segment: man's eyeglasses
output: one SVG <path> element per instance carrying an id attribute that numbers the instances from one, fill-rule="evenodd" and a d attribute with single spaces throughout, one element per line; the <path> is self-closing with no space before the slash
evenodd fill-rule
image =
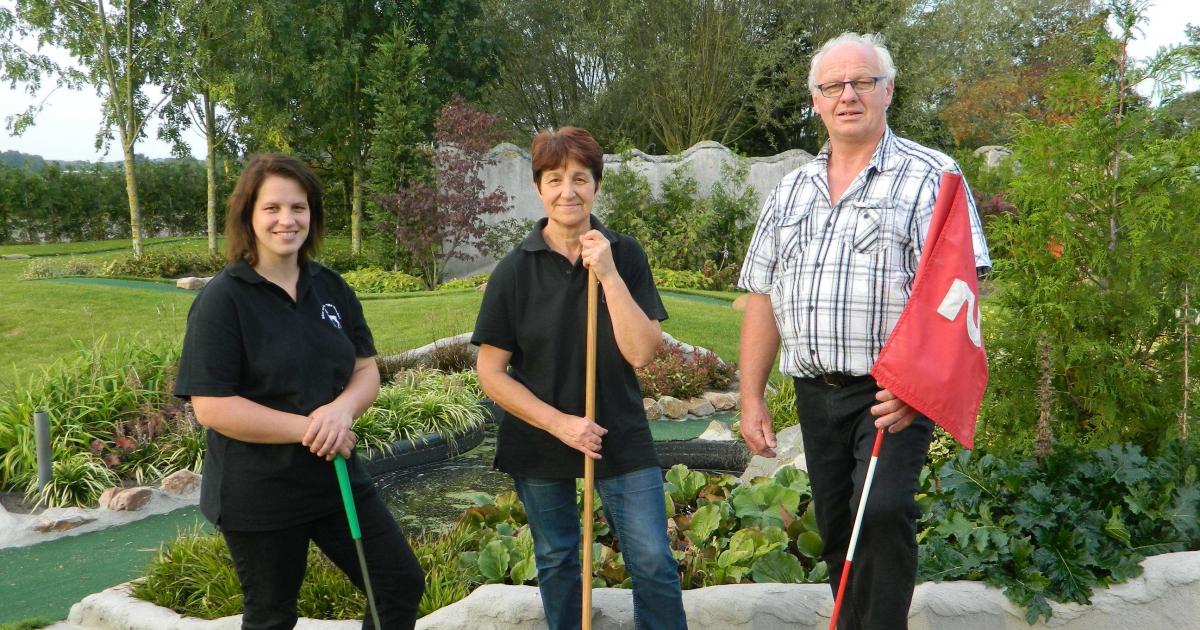
<path id="1" fill-rule="evenodd" d="M 879 81 L 887 77 L 868 77 L 847 81 L 835 81 L 817 85 L 818 91 L 824 96 L 828 98 L 836 98 L 841 96 L 846 85 L 851 85 L 857 95 L 872 92 Z"/>

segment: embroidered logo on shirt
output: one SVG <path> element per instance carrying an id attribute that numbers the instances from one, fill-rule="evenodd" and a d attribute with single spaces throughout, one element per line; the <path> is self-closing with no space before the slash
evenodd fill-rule
<path id="1" fill-rule="evenodd" d="M 329 320 L 338 330 L 342 329 L 341 318 L 340 314 L 335 306 L 329 303 L 322 305 L 321 316 L 321 320 Z"/>

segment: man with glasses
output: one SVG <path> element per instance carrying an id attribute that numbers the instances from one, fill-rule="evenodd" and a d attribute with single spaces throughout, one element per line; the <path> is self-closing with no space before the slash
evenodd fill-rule
<path id="1" fill-rule="evenodd" d="M 874 381 L 869 372 L 909 298 L 942 173 L 960 173 L 958 165 L 944 154 L 892 134 L 885 117 L 894 93 L 895 66 L 879 35 L 845 33 L 825 43 L 813 57 L 808 80 L 814 109 L 820 116 L 830 138 L 815 159 L 783 178 L 766 200 L 742 269 L 739 285 L 750 292 L 742 325 L 740 357 L 742 405 L 741 430 L 748 446 L 758 455 L 774 457 L 775 437 L 763 394 L 776 352 L 781 346 L 780 371 L 793 378 L 807 465 L 832 588 L 838 585 L 877 427 L 886 430 L 838 628 L 842 629 L 887 630 L 905 629 L 917 571 L 916 522 L 921 513 L 914 499 L 934 424 Z M 968 193 L 977 269 L 985 272 L 991 265 L 978 216 Z"/>

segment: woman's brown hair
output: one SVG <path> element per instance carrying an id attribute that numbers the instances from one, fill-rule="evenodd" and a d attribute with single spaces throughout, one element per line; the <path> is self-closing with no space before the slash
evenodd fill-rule
<path id="1" fill-rule="evenodd" d="M 302 161 L 284 154 L 270 153 L 253 156 L 240 176 L 228 201 L 225 229 L 227 259 L 231 263 L 243 258 L 251 265 L 257 264 L 256 242 L 251 221 L 258 192 L 264 180 L 270 175 L 291 179 L 300 184 L 307 194 L 310 216 L 309 233 L 299 252 L 300 262 L 310 260 L 317 252 L 324 233 L 324 217 L 321 185 L 312 170 Z"/>
<path id="2" fill-rule="evenodd" d="M 540 189 L 540 179 L 543 172 L 564 166 L 569 160 L 574 159 L 590 171 L 598 189 L 603 175 L 603 153 L 598 143 L 587 130 L 575 127 L 563 127 L 555 131 L 543 131 L 533 138 L 531 150 L 531 158 L 534 184 Z"/>

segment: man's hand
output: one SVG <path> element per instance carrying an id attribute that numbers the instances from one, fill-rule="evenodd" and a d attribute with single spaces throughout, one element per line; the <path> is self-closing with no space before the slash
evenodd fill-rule
<path id="1" fill-rule="evenodd" d="M 772 422 L 772 418 L 763 398 L 759 397 L 743 397 L 740 421 L 740 431 L 747 445 L 755 455 L 771 458 L 775 457 L 774 449 L 777 445 Z"/>
<path id="2" fill-rule="evenodd" d="M 563 414 L 563 416 L 553 424 L 555 437 L 567 445 L 581 452 L 586 456 L 598 460 L 602 458 L 600 454 L 602 437 L 608 430 L 594 422 L 589 418 Z"/>
<path id="3" fill-rule="evenodd" d="M 880 403 L 872 406 L 870 410 L 871 414 L 877 416 L 875 423 L 877 429 L 886 429 L 890 433 L 897 433 L 905 429 L 916 419 L 918 412 L 906 403 L 898 398 L 887 389 L 883 389 L 876 393 L 876 398 Z"/>
<path id="4" fill-rule="evenodd" d="M 318 408 L 309 415 L 310 422 L 307 430 L 301 441 L 303 445 L 308 447 L 313 454 L 331 461 L 336 453 L 348 458 L 357 440 L 350 428 L 353 422 L 353 414 L 347 410 L 333 402 Z"/>

